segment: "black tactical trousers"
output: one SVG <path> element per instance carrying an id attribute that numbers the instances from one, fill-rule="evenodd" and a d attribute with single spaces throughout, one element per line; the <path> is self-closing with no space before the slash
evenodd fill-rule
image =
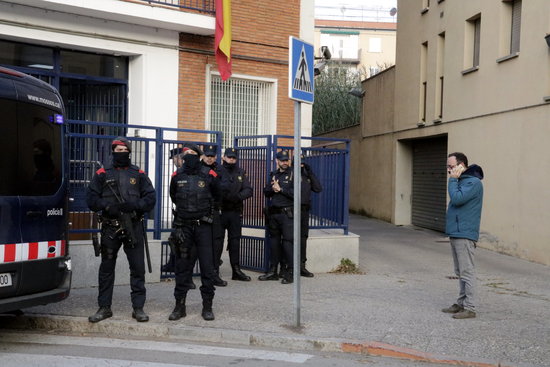
<path id="1" fill-rule="evenodd" d="M 213 263 L 212 238 L 212 225 L 204 222 L 196 222 L 193 224 L 187 223 L 182 226 L 187 247 L 192 248 L 194 247 L 199 261 L 201 280 L 202 284 L 200 289 L 203 300 L 212 300 L 214 296 L 213 274 L 214 270 Z M 174 298 L 179 299 L 185 297 L 191 284 L 195 260 L 192 255 L 188 258 L 180 258 L 176 256 L 175 276 L 176 282 L 174 293 Z"/>
<path id="2" fill-rule="evenodd" d="M 309 233 L 309 217 L 310 211 L 302 206 L 301 210 L 300 231 L 300 259 L 301 263 L 305 263 L 307 259 L 307 241 Z"/>
<path id="3" fill-rule="evenodd" d="M 233 266 L 240 266 L 240 240 L 242 233 L 242 215 L 240 211 L 223 211 L 221 215 L 221 219 L 223 231 L 223 235 L 225 236 L 225 232 L 227 229 L 228 237 L 228 248 L 230 260 L 230 264 Z M 222 244 L 224 238 L 222 236 Z"/>
<path id="4" fill-rule="evenodd" d="M 212 226 L 212 236 L 213 258 L 213 262 L 214 270 L 218 271 L 221 264 L 221 257 L 223 252 L 224 236 L 224 231 L 222 225 L 221 217 L 218 211 L 214 211 L 212 218 L 213 219 Z"/>
<path id="5" fill-rule="evenodd" d="M 271 251 L 271 262 L 272 266 L 275 266 L 281 262 L 285 263 L 288 267 L 293 268 L 293 219 L 289 217 L 286 213 L 282 212 L 281 213 L 271 214 L 269 216 L 269 232 Z"/>
<path id="6" fill-rule="evenodd" d="M 107 306 L 111 306 L 115 276 L 115 270 L 117 255 L 122 244 L 115 234 L 117 227 L 103 224 L 101 234 L 101 263 L 99 270 L 98 280 L 99 286 L 98 304 L 100 307 Z M 133 308 L 143 308 L 146 299 L 145 278 L 144 245 L 142 226 L 141 222 L 137 221 L 133 223 L 136 240 L 133 249 L 127 246 L 123 246 L 129 263 L 130 273 L 131 299 Z"/>

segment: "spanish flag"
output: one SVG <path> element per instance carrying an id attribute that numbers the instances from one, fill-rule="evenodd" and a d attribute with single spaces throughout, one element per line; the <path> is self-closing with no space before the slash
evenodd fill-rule
<path id="1" fill-rule="evenodd" d="M 218 67 L 222 80 L 226 80 L 230 77 L 232 73 L 231 69 L 232 65 L 231 58 L 231 40 L 232 36 L 231 31 L 231 0 L 216 0 L 215 4 L 216 6 L 216 16 L 215 39 L 215 54 Z"/>

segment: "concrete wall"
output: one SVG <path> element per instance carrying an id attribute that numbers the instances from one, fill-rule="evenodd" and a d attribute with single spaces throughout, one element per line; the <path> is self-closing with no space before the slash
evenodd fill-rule
<path id="1" fill-rule="evenodd" d="M 394 135 L 396 140 L 448 134 L 448 151 L 462 151 L 467 154 L 471 163 L 478 163 L 483 167 L 486 175 L 484 182 L 485 191 L 480 246 L 545 264 L 550 264 L 549 238 L 550 202 L 545 196 L 542 184 L 550 179 L 548 171 L 537 166 L 537 162 L 546 154 L 545 144 L 550 118 L 550 105 L 546 104 L 544 97 L 550 94 L 550 51 L 543 38 L 550 30 L 549 18 L 550 2 L 542 0 L 522 1 L 520 52 L 516 55 L 510 55 L 509 45 L 510 29 L 508 3 L 501 1 L 466 2 L 449 0 L 439 3 L 433 2 L 427 12 L 421 13 L 422 1 L 399 1 L 396 79 L 396 94 Z M 469 73 L 463 72 L 471 66 L 468 54 L 470 45 L 467 20 L 481 14 L 480 60 L 478 69 Z M 417 128 L 421 112 L 421 82 L 427 80 L 426 127 Z M 444 75 L 443 116 L 438 122 L 438 74 Z M 398 178 L 404 176 L 410 157 L 407 153 L 398 155 L 396 162 Z M 410 205 L 396 205 L 395 221 L 406 225 Z M 409 191 L 410 183 L 396 178 L 396 197 Z M 421 61 L 422 44 L 428 42 L 426 61 Z M 406 144 L 397 149 L 406 152 Z M 441 43 L 442 31 L 446 39 Z"/>
<path id="2" fill-rule="evenodd" d="M 352 172 L 350 194 L 350 208 L 398 224 L 411 224 L 412 167 L 412 140 L 440 136 L 448 137 L 448 152 L 463 151 L 471 162 L 481 165 L 485 172 L 484 186 L 485 192 L 479 246 L 550 266 L 550 201 L 544 184 L 550 180 L 550 171 L 545 168 L 547 138 L 550 133 L 550 50 L 543 37 L 550 32 L 550 2 L 542 0 L 522 1 L 520 54 L 509 55 L 508 3 L 499 0 L 477 1 L 448 0 L 440 2 L 432 1 L 429 10 L 422 12 L 422 0 L 399 0 L 397 54 L 395 73 L 393 109 L 383 104 L 393 84 L 388 75 L 381 75 L 388 80 L 369 80 L 363 85 L 366 92 L 360 139 L 357 126 L 328 135 L 352 138 Z M 480 63 L 476 70 L 469 70 L 467 21 L 481 13 Z M 426 120 L 419 124 L 422 113 L 422 84 L 427 82 Z M 443 100 L 438 83 L 440 75 L 444 77 Z M 423 48 L 427 41 L 427 52 L 422 56 Z M 441 102 L 444 113 L 439 117 Z"/>

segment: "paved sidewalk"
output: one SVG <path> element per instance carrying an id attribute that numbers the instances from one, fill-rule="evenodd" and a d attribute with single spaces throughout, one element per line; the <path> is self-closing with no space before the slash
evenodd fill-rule
<path id="1" fill-rule="evenodd" d="M 151 319 L 149 323 L 138 324 L 131 317 L 129 286 L 115 286 L 113 310 L 114 317 L 94 325 L 87 323 L 87 316 L 96 311 L 97 288 L 73 289 L 70 297 L 63 302 L 26 310 L 27 318 L 20 318 L 19 327 L 41 327 L 73 332 L 102 332 L 113 336 L 134 335 L 177 338 L 198 341 L 231 343 L 307 350 L 311 349 L 365 353 L 455 364 L 468 362 L 474 366 L 550 366 L 550 268 L 478 248 L 475 253 L 479 291 L 478 318 L 457 321 L 439 310 L 455 302 L 458 291 L 457 279 L 452 279 L 452 262 L 448 240 L 439 233 L 412 227 L 399 227 L 380 221 L 352 215 L 349 231 L 361 235 L 360 264 L 362 275 L 316 274 L 314 278 L 301 278 L 302 329 L 294 330 L 293 286 L 274 282 L 261 282 L 257 280 L 258 273 L 248 272 L 254 279 L 250 282 L 230 281 L 230 267 L 224 262 L 221 276 L 229 281 L 229 286 L 217 288 L 214 304 L 215 321 L 202 321 L 199 290 L 189 292 L 187 306 L 187 317 L 176 322 L 167 321 L 167 317 L 173 307 L 173 281 L 147 285 L 148 297 L 145 309 Z"/>

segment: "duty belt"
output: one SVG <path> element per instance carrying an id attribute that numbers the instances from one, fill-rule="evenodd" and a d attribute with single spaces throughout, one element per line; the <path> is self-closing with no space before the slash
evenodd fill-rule
<path id="1" fill-rule="evenodd" d="M 273 214 L 278 214 L 283 213 L 288 210 L 292 210 L 294 208 L 290 206 L 288 207 L 271 207 L 270 209 L 270 213 Z"/>
<path id="2" fill-rule="evenodd" d="M 200 219 L 184 219 L 182 220 L 178 220 L 178 224 L 182 226 L 187 225 L 200 225 L 201 221 Z"/>

